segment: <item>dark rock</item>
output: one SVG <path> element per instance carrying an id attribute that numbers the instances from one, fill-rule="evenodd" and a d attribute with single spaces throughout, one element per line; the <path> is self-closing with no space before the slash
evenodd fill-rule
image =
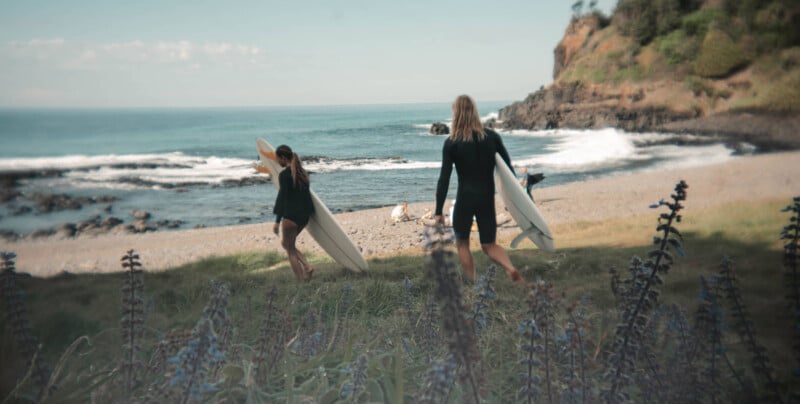
<path id="1" fill-rule="evenodd" d="M 28 170 L 26 171 L 12 171 L 0 172 L 0 189 L 9 189 L 16 188 L 19 184 L 19 180 L 24 179 L 49 178 L 60 177 L 66 171 L 62 170 Z"/>
<path id="2" fill-rule="evenodd" d="M 796 114 L 759 111 L 739 111 L 716 114 L 709 116 L 682 121 L 670 122 L 660 126 L 657 130 L 675 133 L 684 133 L 714 139 L 724 139 L 726 144 L 738 153 L 749 153 L 753 145 L 758 152 L 767 152 L 800 149 L 800 115 Z"/>
<path id="3" fill-rule="evenodd" d="M 33 209 L 29 206 L 25 205 L 21 206 L 20 205 L 17 209 L 12 212 L 12 215 L 17 216 L 32 212 Z"/>
<path id="4" fill-rule="evenodd" d="M 62 239 L 67 238 L 71 238 L 75 236 L 77 232 L 77 226 L 72 223 L 65 223 L 55 227 L 55 236 Z"/>
<path id="5" fill-rule="evenodd" d="M 261 184 L 272 183 L 269 176 L 262 175 L 258 176 L 246 177 L 238 179 L 227 179 L 222 182 L 221 186 L 228 187 L 240 187 L 252 185 Z"/>
<path id="6" fill-rule="evenodd" d="M 1 203 L 5 203 L 15 199 L 22 194 L 19 193 L 19 192 L 12 188 L 8 187 L 2 187 L 4 188 L 0 188 L 0 201 Z"/>
<path id="7" fill-rule="evenodd" d="M 77 210 L 82 208 L 82 205 L 80 201 L 65 194 L 35 194 L 31 199 L 36 205 L 37 210 L 42 213 L 49 213 L 54 211 L 73 210 Z"/>
<path id="8" fill-rule="evenodd" d="M 440 122 L 436 122 L 431 125 L 431 127 L 428 133 L 435 135 L 447 135 L 450 133 L 447 125 Z"/>
<path id="9" fill-rule="evenodd" d="M 505 129 L 517 129 L 540 130 L 563 128 L 589 129 L 594 128 L 614 127 L 634 132 L 639 131 L 650 131 L 671 122 L 689 119 L 694 117 L 693 113 L 672 111 L 664 107 L 643 106 L 639 107 L 621 106 L 618 101 L 624 97 L 620 94 L 596 92 L 580 82 L 557 83 L 529 95 L 525 100 L 514 103 L 500 110 L 499 117 Z M 626 98 L 639 99 L 644 98 L 644 93 L 636 92 Z"/>
<path id="10" fill-rule="evenodd" d="M 132 225 L 134 232 L 138 233 L 142 233 L 150 231 L 154 231 L 158 229 L 157 228 L 149 224 L 144 220 L 140 219 L 133 222 Z"/>
<path id="11" fill-rule="evenodd" d="M 116 226 L 115 226 L 108 231 L 112 234 L 126 234 L 135 233 L 135 230 L 133 226 L 129 224 L 125 224 L 123 223 Z"/>
<path id="12" fill-rule="evenodd" d="M 155 227 L 158 228 L 163 228 L 174 229 L 180 227 L 183 223 L 184 225 L 184 221 L 180 220 L 162 220 L 155 223 Z"/>
<path id="13" fill-rule="evenodd" d="M 28 235 L 29 238 L 33 239 L 37 239 L 51 236 L 55 233 L 55 229 L 41 229 L 33 232 Z"/>
<path id="14" fill-rule="evenodd" d="M 100 225 L 101 217 L 98 215 L 82 222 L 78 223 L 77 228 L 77 233 L 82 233 L 96 227 L 101 227 Z"/>
<path id="15" fill-rule="evenodd" d="M 146 220 L 150 218 L 151 214 L 148 212 L 141 210 L 135 210 L 130 213 L 130 214 L 134 219 L 141 220 Z"/>
<path id="16" fill-rule="evenodd" d="M 206 225 L 202 224 L 198 224 L 193 227 L 195 229 L 202 229 L 207 227 Z"/>
<path id="17" fill-rule="evenodd" d="M 124 222 L 120 219 L 115 217 L 107 217 L 100 222 L 100 226 L 101 226 L 106 229 L 110 229 Z"/>
<path id="18" fill-rule="evenodd" d="M 0 239 L 7 242 L 15 241 L 19 239 L 19 234 L 18 234 L 14 232 L 13 231 L 0 229 Z"/>
<path id="19" fill-rule="evenodd" d="M 117 199 L 112 196 L 82 197 L 74 197 L 64 194 L 35 194 L 30 198 L 35 204 L 38 211 L 43 213 L 47 213 L 68 210 L 80 210 L 84 205 L 91 204 L 112 202 Z"/>

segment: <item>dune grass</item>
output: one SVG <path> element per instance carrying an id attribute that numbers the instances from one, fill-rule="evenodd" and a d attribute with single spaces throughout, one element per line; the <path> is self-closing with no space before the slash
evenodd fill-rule
<path id="1" fill-rule="evenodd" d="M 435 283 L 428 274 L 430 265 L 428 255 L 407 255 L 371 259 L 369 272 L 353 274 L 318 256 L 314 278 L 310 283 L 296 283 L 283 254 L 267 253 L 213 258 L 156 273 L 145 273 L 142 299 L 145 310 L 140 358 L 148 369 L 167 333 L 193 331 L 215 292 L 209 285 L 212 279 L 227 286 L 226 312 L 235 333 L 227 348 L 225 369 L 209 370 L 209 391 L 203 399 L 264 402 L 301 402 L 306 398 L 328 403 L 368 397 L 373 401 L 413 401 L 427 383 L 426 375 L 444 360 L 446 348 L 421 336 L 427 332 L 441 340 L 447 338 L 431 306 Z M 661 305 L 679 304 L 690 315 L 697 309 L 701 275 L 708 278 L 718 271 L 724 255 L 733 258 L 744 300 L 784 391 L 797 364 L 792 355 L 792 319 L 786 307 L 779 231 L 788 221 L 788 214 L 779 211 L 788 201 L 768 201 L 759 203 L 733 204 L 698 212 L 687 211 L 681 229 L 686 257 L 676 259 L 661 289 Z M 18 276 L 33 331 L 42 343 L 40 357 L 56 365 L 58 392 L 50 397 L 79 397 L 79 401 L 119 399 L 118 369 L 123 349 L 120 339 L 120 296 L 124 273 L 64 276 L 45 279 Z M 509 252 L 527 280 L 551 285 L 558 307 L 576 305 L 584 319 L 583 343 L 594 396 L 604 387 L 602 374 L 615 331 L 617 310 L 609 269 L 625 274 L 633 256 L 646 257 L 655 231 L 655 215 L 554 226 L 559 249 L 553 255 L 528 247 Z M 522 337 L 516 330 L 529 313 L 529 290 L 511 283 L 500 271 L 493 285 L 497 297 L 487 307 L 487 325 L 477 342 L 482 357 L 483 399 L 489 402 L 519 401 Z M 31 381 L 22 380 L 28 369 L 11 336 L 11 326 L 4 317 L 0 322 L 0 396 L 16 402 L 36 401 Z M 286 334 L 282 359 L 266 381 L 256 382 L 252 373 L 259 342 L 279 329 Z M 143 369 L 137 397 L 145 397 L 148 385 L 175 376 L 168 364 L 152 372 Z M 731 335 L 726 339 L 734 365 L 744 370 L 749 364 L 745 346 Z M 473 305 L 481 292 L 469 280 L 463 288 L 465 303 Z M 261 326 L 267 315 L 284 313 L 277 329 L 266 330 Z M 476 250 L 476 266 L 484 276 L 490 261 Z M 449 401 L 458 403 L 465 386 L 455 382 Z M 366 367 L 365 380 L 354 376 Z M 312 347 L 315 334 L 322 346 Z M 272 301 L 268 296 L 273 287 L 277 293 Z M 75 341 L 74 352 L 64 354 Z M 140 257 L 145 270 L 148 257 Z"/>

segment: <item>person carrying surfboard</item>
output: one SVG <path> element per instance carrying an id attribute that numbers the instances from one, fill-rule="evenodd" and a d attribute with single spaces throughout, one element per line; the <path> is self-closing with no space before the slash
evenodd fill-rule
<path id="1" fill-rule="evenodd" d="M 280 185 L 273 212 L 276 217 L 273 227 L 273 232 L 277 235 L 282 231 L 281 243 L 288 255 L 291 267 L 298 280 L 310 280 L 314 270 L 305 257 L 295 246 L 297 236 L 308 223 L 311 215 L 314 211 L 310 190 L 310 177 L 303 167 L 300 159 L 288 145 L 280 145 L 273 154 L 263 156 L 278 162 L 283 169 L 277 177 Z M 258 172 L 269 173 L 265 168 L 256 166 Z"/>
<path id="2" fill-rule="evenodd" d="M 458 179 L 458 187 L 455 205 L 451 220 L 453 225 L 460 262 L 465 273 L 475 281 L 476 277 L 473 259 L 469 247 L 470 232 L 474 216 L 477 223 L 482 250 L 494 261 L 502 267 L 512 281 L 525 285 L 525 281 L 510 260 L 504 248 L 496 244 L 496 213 L 494 200 L 495 186 L 494 181 L 495 153 L 498 153 L 513 172 L 509 156 L 499 135 L 494 131 L 484 128 L 480 121 L 480 116 L 473 100 L 467 95 L 458 96 L 452 106 L 453 117 L 451 133 L 444 143 L 442 157 L 442 164 L 437 186 L 435 216 L 436 223 L 445 224 L 442 213 L 448 190 L 453 165 L 455 165 Z"/>

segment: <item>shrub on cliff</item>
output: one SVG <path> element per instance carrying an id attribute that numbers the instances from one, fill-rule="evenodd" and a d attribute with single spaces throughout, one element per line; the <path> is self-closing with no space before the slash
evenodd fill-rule
<path id="1" fill-rule="evenodd" d="M 710 27 L 717 26 L 725 26 L 728 24 L 729 16 L 722 9 L 712 8 L 708 8 L 694 12 L 683 17 L 681 21 L 681 28 L 690 36 L 696 36 L 701 37 L 705 36 L 710 29 Z"/>
<path id="2" fill-rule="evenodd" d="M 783 112 L 800 111 L 800 69 L 795 69 L 790 73 L 785 75 L 779 79 L 772 85 L 768 87 L 758 101 L 762 105 L 768 110 L 778 112 Z"/>
<path id="3" fill-rule="evenodd" d="M 700 44 L 697 38 L 689 35 L 682 29 L 677 29 L 667 35 L 657 38 L 656 47 L 664 56 L 667 62 L 672 65 L 680 64 L 689 61 L 696 55 Z"/>
<path id="4" fill-rule="evenodd" d="M 705 37 L 701 46 L 699 54 L 693 66 L 694 73 L 702 77 L 715 78 L 724 77 L 744 65 L 748 62 L 742 52 L 729 36 L 723 32 L 715 30 L 708 33 Z"/>
<path id="5" fill-rule="evenodd" d="M 614 19 L 615 24 L 623 35 L 633 38 L 642 45 L 646 44 L 658 36 L 667 34 L 682 24 L 681 16 L 699 7 L 698 1 L 666 0 L 620 0 L 617 4 Z"/>

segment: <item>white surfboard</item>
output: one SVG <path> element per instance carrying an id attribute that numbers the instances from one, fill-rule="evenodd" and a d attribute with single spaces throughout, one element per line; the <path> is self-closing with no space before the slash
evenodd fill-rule
<path id="1" fill-rule="evenodd" d="M 356 246 L 348 236 L 329 210 L 312 189 L 311 196 L 315 212 L 310 217 L 309 222 L 305 228 L 318 244 L 338 263 L 351 271 L 358 272 L 368 269 L 367 263 Z M 270 173 L 273 185 L 278 189 L 280 185 L 277 177 L 283 168 L 274 160 L 265 157 L 259 152 L 260 162 Z M 268 153 L 274 153 L 274 148 L 262 138 L 256 140 L 258 151 Z"/>
<path id="2" fill-rule="evenodd" d="M 497 189 L 511 216 L 523 232 L 510 243 L 513 249 L 526 237 L 541 249 L 551 253 L 554 252 L 554 241 L 551 233 L 543 217 L 534 203 L 526 193 L 500 155 L 495 153 L 496 166 L 495 175 Z"/>

